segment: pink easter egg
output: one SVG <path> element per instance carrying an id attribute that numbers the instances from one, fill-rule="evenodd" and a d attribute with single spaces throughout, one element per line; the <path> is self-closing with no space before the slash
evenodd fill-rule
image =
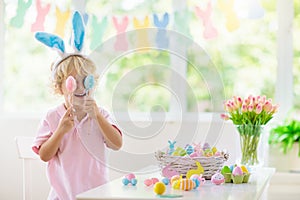
<path id="1" fill-rule="evenodd" d="M 125 178 L 128 178 L 126 179 L 131 180 L 135 178 L 135 175 L 132 173 L 130 173 L 126 175 Z"/>
<path id="2" fill-rule="evenodd" d="M 146 179 L 145 181 L 144 179 L 144 184 L 147 186 L 151 186 L 153 183 L 151 179 Z"/>
<path id="3" fill-rule="evenodd" d="M 68 92 L 73 93 L 76 89 L 77 85 L 76 87 L 76 81 L 74 77 L 72 76 L 68 76 L 68 78 L 66 80 L 66 88 Z"/>
<path id="4" fill-rule="evenodd" d="M 217 185 L 219 185 L 225 182 L 225 178 L 224 177 L 221 173 L 218 173 L 214 174 L 211 178 L 211 182 Z"/>
<path id="5" fill-rule="evenodd" d="M 242 167 L 236 166 L 233 170 L 232 174 L 235 176 L 238 176 L 243 175 L 243 172 L 241 168 Z"/>
<path id="6" fill-rule="evenodd" d="M 154 184 L 160 181 L 159 180 L 158 178 L 157 178 L 152 178 L 152 183 Z"/>
<path id="7" fill-rule="evenodd" d="M 199 157 L 199 153 L 197 152 L 192 152 L 194 153 L 190 154 L 190 157 L 193 157 L 191 158 L 195 157 Z"/>

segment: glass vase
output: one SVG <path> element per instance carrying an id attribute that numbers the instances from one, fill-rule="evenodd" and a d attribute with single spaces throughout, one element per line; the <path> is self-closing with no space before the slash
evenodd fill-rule
<path id="1" fill-rule="evenodd" d="M 263 140 L 263 134 L 264 127 L 263 125 L 259 125 L 243 124 L 244 125 L 240 125 L 236 126 L 237 129 L 239 134 L 240 142 L 240 146 L 241 154 L 237 162 L 238 162 L 242 165 L 253 166 L 258 166 L 263 165 L 263 159 L 264 151 L 263 149 L 264 145 L 262 140 Z"/>

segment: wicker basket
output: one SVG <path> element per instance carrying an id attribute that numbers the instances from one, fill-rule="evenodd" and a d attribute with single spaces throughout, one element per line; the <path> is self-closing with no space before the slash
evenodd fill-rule
<path id="1" fill-rule="evenodd" d="M 212 157 L 185 157 L 168 155 L 168 154 L 161 151 L 157 151 L 156 153 L 155 151 L 155 156 L 158 162 L 159 168 L 162 170 L 165 166 L 170 165 L 170 168 L 177 171 L 179 174 L 183 174 L 184 175 L 191 169 L 195 169 L 197 168 L 196 163 L 195 161 L 199 161 L 202 166 L 204 170 L 203 178 L 207 179 L 211 179 L 211 176 L 217 172 L 220 171 L 223 166 L 224 162 L 228 160 L 229 156 L 227 153 L 222 153 L 222 155 L 217 157 L 216 156 Z"/>

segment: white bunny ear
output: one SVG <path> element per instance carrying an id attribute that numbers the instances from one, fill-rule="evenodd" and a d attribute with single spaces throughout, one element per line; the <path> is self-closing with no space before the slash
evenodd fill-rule
<path id="1" fill-rule="evenodd" d="M 84 23 L 81 14 L 77 11 L 76 11 L 73 16 L 72 24 L 73 26 L 73 43 L 72 45 L 74 49 L 75 47 L 75 51 L 80 52 L 82 51 L 84 41 L 85 31 Z"/>
<path id="2" fill-rule="evenodd" d="M 58 51 L 58 52 L 61 56 L 65 54 L 65 47 L 64 42 L 59 36 L 52 34 L 51 34 L 44 32 L 38 32 L 35 34 L 35 38 L 42 43 L 51 48 Z"/>

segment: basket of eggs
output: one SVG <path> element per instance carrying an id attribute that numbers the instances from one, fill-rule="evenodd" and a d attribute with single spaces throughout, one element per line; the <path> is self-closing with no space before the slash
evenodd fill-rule
<path id="1" fill-rule="evenodd" d="M 196 169 L 200 167 L 196 163 L 200 163 L 203 169 L 202 177 L 206 179 L 211 179 L 211 176 L 220 171 L 225 163 L 229 159 L 229 154 L 225 151 L 218 151 L 216 147 L 212 147 L 207 143 L 202 144 L 204 145 L 199 144 L 187 145 L 184 148 L 180 147 L 175 147 L 175 142 L 169 141 L 169 149 L 165 151 L 160 151 L 155 152 L 155 156 L 162 174 L 164 177 L 164 174 L 177 174 L 186 175 L 189 170 Z"/>

